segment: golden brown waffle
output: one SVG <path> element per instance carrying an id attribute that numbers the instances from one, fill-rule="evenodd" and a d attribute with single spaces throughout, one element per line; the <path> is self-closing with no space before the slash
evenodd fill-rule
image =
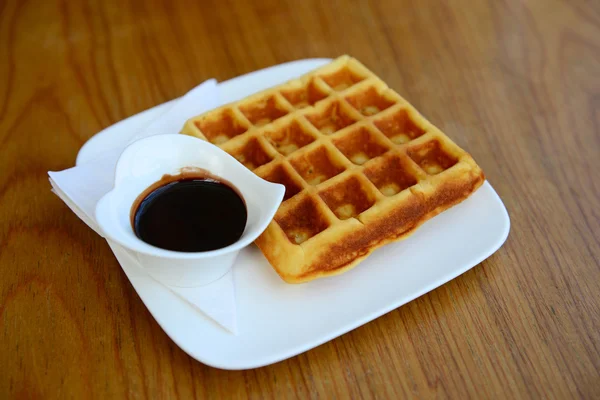
<path id="1" fill-rule="evenodd" d="M 297 283 L 341 273 L 355 266 L 377 248 L 387 243 L 405 238 L 424 222 L 465 199 L 484 182 L 484 174 L 469 154 L 459 147 L 421 115 L 405 100 L 353 57 L 343 56 L 299 78 L 205 113 L 186 122 L 182 132 L 212 142 L 231 154 L 256 174 L 270 181 L 283 184 L 286 188 L 285 197 L 274 219 L 256 243 L 275 270 L 286 282 Z"/>

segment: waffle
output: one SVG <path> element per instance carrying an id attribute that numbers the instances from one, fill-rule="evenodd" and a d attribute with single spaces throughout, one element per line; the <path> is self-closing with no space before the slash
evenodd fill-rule
<path id="1" fill-rule="evenodd" d="M 407 237 L 426 221 L 470 196 L 484 182 L 484 174 L 472 157 L 427 120 L 411 105 L 356 59 L 345 55 L 305 75 L 190 119 L 186 123 L 181 133 L 207 140 L 228 152 L 259 176 L 269 181 L 283 184 L 286 188 L 284 199 L 270 225 L 255 242 L 277 273 L 285 282 L 298 283 L 342 273 L 357 265 L 379 247 Z"/>

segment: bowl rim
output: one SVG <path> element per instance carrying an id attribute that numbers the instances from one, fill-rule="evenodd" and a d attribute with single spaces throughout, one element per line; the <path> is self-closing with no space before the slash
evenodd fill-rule
<path id="1" fill-rule="evenodd" d="M 127 146 L 120 155 L 116 165 L 113 189 L 103 195 L 95 207 L 95 218 L 100 229 L 105 237 L 134 252 L 165 259 L 203 259 L 216 257 L 238 251 L 250 244 L 260 236 L 271 222 L 284 197 L 285 191 L 285 185 L 270 182 L 253 173 L 232 156 L 213 144 L 191 136 L 179 134 L 159 134 L 137 140 Z M 136 150 L 142 149 L 146 146 L 151 146 L 152 142 L 161 141 L 167 136 L 169 137 L 169 142 L 180 141 L 178 145 L 195 146 L 203 147 L 217 156 L 222 158 L 235 169 L 245 175 L 259 186 L 262 193 L 269 193 L 268 197 L 272 202 L 267 201 L 261 202 L 259 209 L 265 210 L 264 215 L 256 224 L 250 232 L 246 232 L 247 226 L 239 240 L 225 247 L 201 252 L 182 252 L 164 249 L 148 244 L 136 236 L 132 227 L 130 232 L 121 228 L 119 221 L 120 217 L 113 198 L 119 195 L 127 180 L 128 175 L 123 173 L 123 169 L 131 154 Z M 228 177 L 221 174 L 214 174 L 230 181 Z M 244 196 L 244 202 L 248 201 Z"/>

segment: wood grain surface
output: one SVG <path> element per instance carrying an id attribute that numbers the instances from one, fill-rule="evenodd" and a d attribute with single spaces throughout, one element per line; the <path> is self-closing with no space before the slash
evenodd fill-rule
<path id="1" fill-rule="evenodd" d="M 257 398 L 600 398 L 600 2 L 594 0 L 366 1 L 300 0 L 172 2 L 167 0 L 132 1 L 0 0 L 0 398 Z M 148 108 L 177 97 L 209 77 L 223 80 L 282 62 L 309 57 L 334 57 L 346 53 L 359 58 L 474 156 L 507 206 L 513 224 L 507 243 L 489 259 L 444 286 L 364 326 L 294 358 L 264 368 L 233 372 L 210 368 L 190 358 L 165 335 L 135 293 L 107 245 L 51 193 L 46 171 L 70 168 L 82 143 L 105 127 Z"/>

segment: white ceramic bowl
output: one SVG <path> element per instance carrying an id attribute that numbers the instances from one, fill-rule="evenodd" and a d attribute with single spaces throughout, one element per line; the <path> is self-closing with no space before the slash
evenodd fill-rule
<path id="1" fill-rule="evenodd" d="M 219 148 L 205 141 L 189 136 L 177 134 L 166 134 L 153 136 L 134 142 L 123 151 L 116 165 L 114 189 L 101 198 L 96 207 L 96 221 L 106 237 L 120 244 L 131 251 L 150 275 L 159 281 L 168 285 L 183 287 L 191 287 L 204 285 L 220 278 L 231 268 L 240 250 L 253 242 L 266 228 L 274 216 L 284 196 L 285 187 L 262 179 L 246 168 L 233 157 Z M 245 229 L 239 240 L 229 246 L 212 251 L 188 253 L 162 249 L 145 243 L 136 236 L 131 225 L 130 214 L 133 203 L 140 194 L 166 174 L 177 175 L 184 168 L 191 167 L 201 168 L 229 182 L 238 189 L 247 205 L 247 221 Z"/>

